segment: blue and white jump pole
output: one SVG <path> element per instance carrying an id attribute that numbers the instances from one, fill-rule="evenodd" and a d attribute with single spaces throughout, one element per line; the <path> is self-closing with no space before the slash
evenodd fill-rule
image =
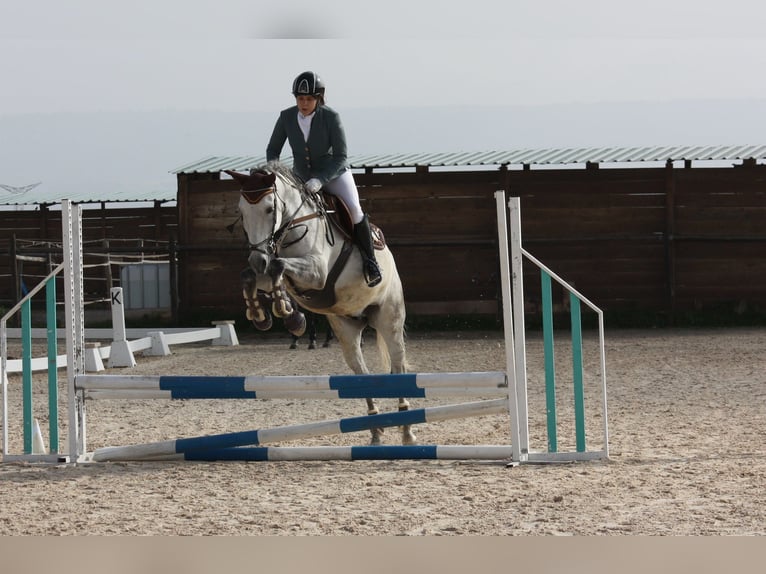
<path id="1" fill-rule="evenodd" d="M 172 440 L 131 446 L 109 447 L 95 450 L 92 457 L 92 461 L 113 461 L 173 459 L 178 455 L 191 455 L 206 451 L 219 451 L 223 449 L 240 450 L 234 447 L 253 446 L 295 440 L 312 437 L 356 432 L 373 429 L 426 423 L 453 419 L 506 413 L 508 408 L 507 399 L 494 399 L 453 405 L 361 416 L 265 429 Z"/>

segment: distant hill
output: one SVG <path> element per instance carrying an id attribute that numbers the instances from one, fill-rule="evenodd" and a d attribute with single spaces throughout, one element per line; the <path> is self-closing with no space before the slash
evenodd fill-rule
<path id="1" fill-rule="evenodd" d="M 341 109 L 352 154 L 483 151 L 501 149 L 555 147 L 592 147 L 763 143 L 766 139 L 766 100 L 712 101 L 685 102 L 576 104 L 497 108 L 447 107 L 368 109 Z M 16 186 L 42 181 L 44 187 L 55 186 L 64 197 L 73 190 L 93 190 L 94 196 L 105 186 L 122 190 L 175 190 L 174 168 L 209 155 L 262 155 L 277 113 L 247 113 L 165 110 L 142 112 L 0 115 L 0 183 Z"/>

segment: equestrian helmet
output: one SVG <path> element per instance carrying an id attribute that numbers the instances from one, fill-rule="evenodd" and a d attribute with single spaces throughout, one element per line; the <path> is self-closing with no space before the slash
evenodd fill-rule
<path id="1" fill-rule="evenodd" d="M 304 95 L 317 96 L 324 95 L 325 89 L 324 83 L 316 73 L 310 71 L 306 71 L 297 76 L 293 83 L 292 92 L 294 96 Z"/>

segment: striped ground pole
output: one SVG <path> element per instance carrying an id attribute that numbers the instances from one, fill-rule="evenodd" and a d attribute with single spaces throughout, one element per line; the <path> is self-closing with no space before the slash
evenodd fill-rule
<path id="1" fill-rule="evenodd" d="M 335 398 L 344 399 L 375 398 L 430 398 L 465 395 L 506 396 L 508 390 L 506 375 L 502 372 L 470 372 L 466 373 L 421 373 L 311 376 L 185 376 L 163 375 L 159 376 L 113 375 L 77 375 L 75 387 L 85 391 L 90 398 L 129 399 L 149 399 L 156 398 L 179 399 Z"/>
<path id="2" fill-rule="evenodd" d="M 226 449 L 235 447 L 252 446 L 326 435 L 355 432 L 377 428 L 419 424 L 444 420 L 494 414 L 508 414 L 508 398 L 451 405 L 386 413 L 265 429 L 179 439 L 136 445 L 100 448 L 93 452 L 92 460 L 96 462 L 156 459 L 158 457 L 166 457 L 178 454 Z"/>
<path id="3" fill-rule="evenodd" d="M 404 446 L 382 445 L 380 446 L 331 446 L 309 447 L 248 447 L 213 449 L 156 457 L 149 460 L 222 461 L 327 461 L 334 460 L 349 461 L 372 460 L 469 460 L 508 461 L 512 456 L 512 446 L 496 445 L 424 445 Z"/>

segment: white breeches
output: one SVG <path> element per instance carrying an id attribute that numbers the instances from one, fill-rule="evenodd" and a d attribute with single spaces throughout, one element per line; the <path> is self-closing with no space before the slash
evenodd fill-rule
<path id="1" fill-rule="evenodd" d="M 361 208 L 358 191 L 351 171 L 347 169 L 337 178 L 325 184 L 324 189 L 328 192 L 339 197 L 344 201 L 348 208 L 354 225 L 358 223 L 363 219 L 364 214 Z"/>

